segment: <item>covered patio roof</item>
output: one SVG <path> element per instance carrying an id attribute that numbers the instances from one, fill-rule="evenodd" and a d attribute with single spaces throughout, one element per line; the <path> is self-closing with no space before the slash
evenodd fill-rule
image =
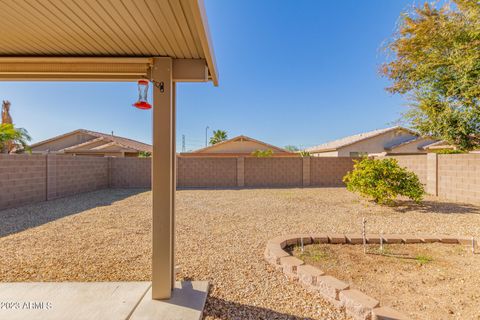
<path id="1" fill-rule="evenodd" d="M 148 57 L 170 57 L 176 60 L 176 81 L 200 81 L 211 80 L 218 86 L 218 76 L 203 1 L 193 0 L 113 0 L 109 1 L 93 0 L 53 0 L 49 1 L 35 0 L 2 1 L 0 15 L 5 30 L 0 35 L 0 77 L 4 80 L 90 80 L 135 80 L 141 77 L 151 77 L 148 73 L 152 62 Z M 192 67 L 202 71 L 192 74 Z M 71 79 L 72 74 L 79 79 Z M 55 60 L 47 59 L 54 56 Z"/>

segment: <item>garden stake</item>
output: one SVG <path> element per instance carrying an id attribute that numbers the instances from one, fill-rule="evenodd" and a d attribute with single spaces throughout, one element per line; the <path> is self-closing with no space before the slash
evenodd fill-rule
<path id="1" fill-rule="evenodd" d="M 472 249 L 472 254 L 475 254 L 475 240 L 473 236 L 472 237 L 471 244 L 472 246 L 471 251 Z"/>
<path id="2" fill-rule="evenodd" d="M 382 254 L 384 249 L 383 244 L 383 229 L 380 233 L 380 250 Z"/>
<path id="3" fill-rule="evenodd" d="M 303 237 L 301 237 L 301 250 L 302 254 L 304 251 L 304 244 Z"/>
<path id="4" fill-rule="evenodd" d="M 362 238 L 363 242 L 364 254 L 366 254 L 366 231 L 365 233 L 366 227 L 366 221 L 365 217 L 363 217 L 362 224 L 363 225 L 362 228 Z"/>

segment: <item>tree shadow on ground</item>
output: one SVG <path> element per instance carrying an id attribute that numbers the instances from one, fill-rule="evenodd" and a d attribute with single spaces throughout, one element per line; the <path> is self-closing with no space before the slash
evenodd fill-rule
<path id="1" fill-rule="evenodd" d="M 408 200 L 397 200 L 394 206 L 392 206 L 392 209 L 399 212 L 405 212 L 414 211 L 428 213 L 453 214 L 480 214 L 480 206 L 462 203 L 456 203 L 439 200 L 432 201 L 426 200 L 420 203 L 416 203 L 412 201 Z"/>
<path id="2" fill-rule="evenodd" d="M 146 191 L 148 189 L 105 189 L 96 191 L 79 194 L 49 201 L 40 202 L 0 211 L 0 238 L 23 231 L 30 228 L 36 227 L 55 220 L 79 213 L 97 207 L 107 206 L 111 205 L 115 202 Z"/>
<path id="3" fill-rule="evenodd" d="M 253 319 L 257 320 L 314 320 L 313 318 L 305 317 L 300 317 L 285 313 L 278 312 L 273 310 L 261 307 L 246 305 L 209 296 L 207 299 L 206 305 L 203 314 L 204 318 L 210 316 L 216 319 L 227 320 Z"/>

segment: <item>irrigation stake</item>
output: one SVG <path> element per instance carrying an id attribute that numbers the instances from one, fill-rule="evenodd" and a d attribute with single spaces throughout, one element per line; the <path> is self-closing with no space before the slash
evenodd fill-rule
<path id="1" fill-rule="evenodd" d="M 382 254 L 384 250 L 383 241 L 383 229 L 380 233 L 380 250 Z"/>
<path id="2" fill-rule="evenodd" d="M 365 217 L 363 217 L 362 222 L 362 236 L 363 244 L 364 254 L 366 254 L 366 221 Z"/>

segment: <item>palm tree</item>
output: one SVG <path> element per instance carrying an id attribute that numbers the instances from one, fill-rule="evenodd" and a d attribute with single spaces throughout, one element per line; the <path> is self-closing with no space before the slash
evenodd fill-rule
<path id="1" fill-rule="evenodd" d="M 210 139 L 210 144 L 213 145 L 223 141 L 227 140 L 227 132 L 224 130 L 215 130 L 213 131 L 213 135 Z"/>
<path id="2" fill-rule="evenodd" d="M 0 151 L 4 153 L 9 153 L 15 150 L 23 149 L 24 150 L 29 150 L 28 142 L 32 140 L 26 129 L 20 128 L 15 128 L 13 124 L 5 123 L 0 125 Z"/>

